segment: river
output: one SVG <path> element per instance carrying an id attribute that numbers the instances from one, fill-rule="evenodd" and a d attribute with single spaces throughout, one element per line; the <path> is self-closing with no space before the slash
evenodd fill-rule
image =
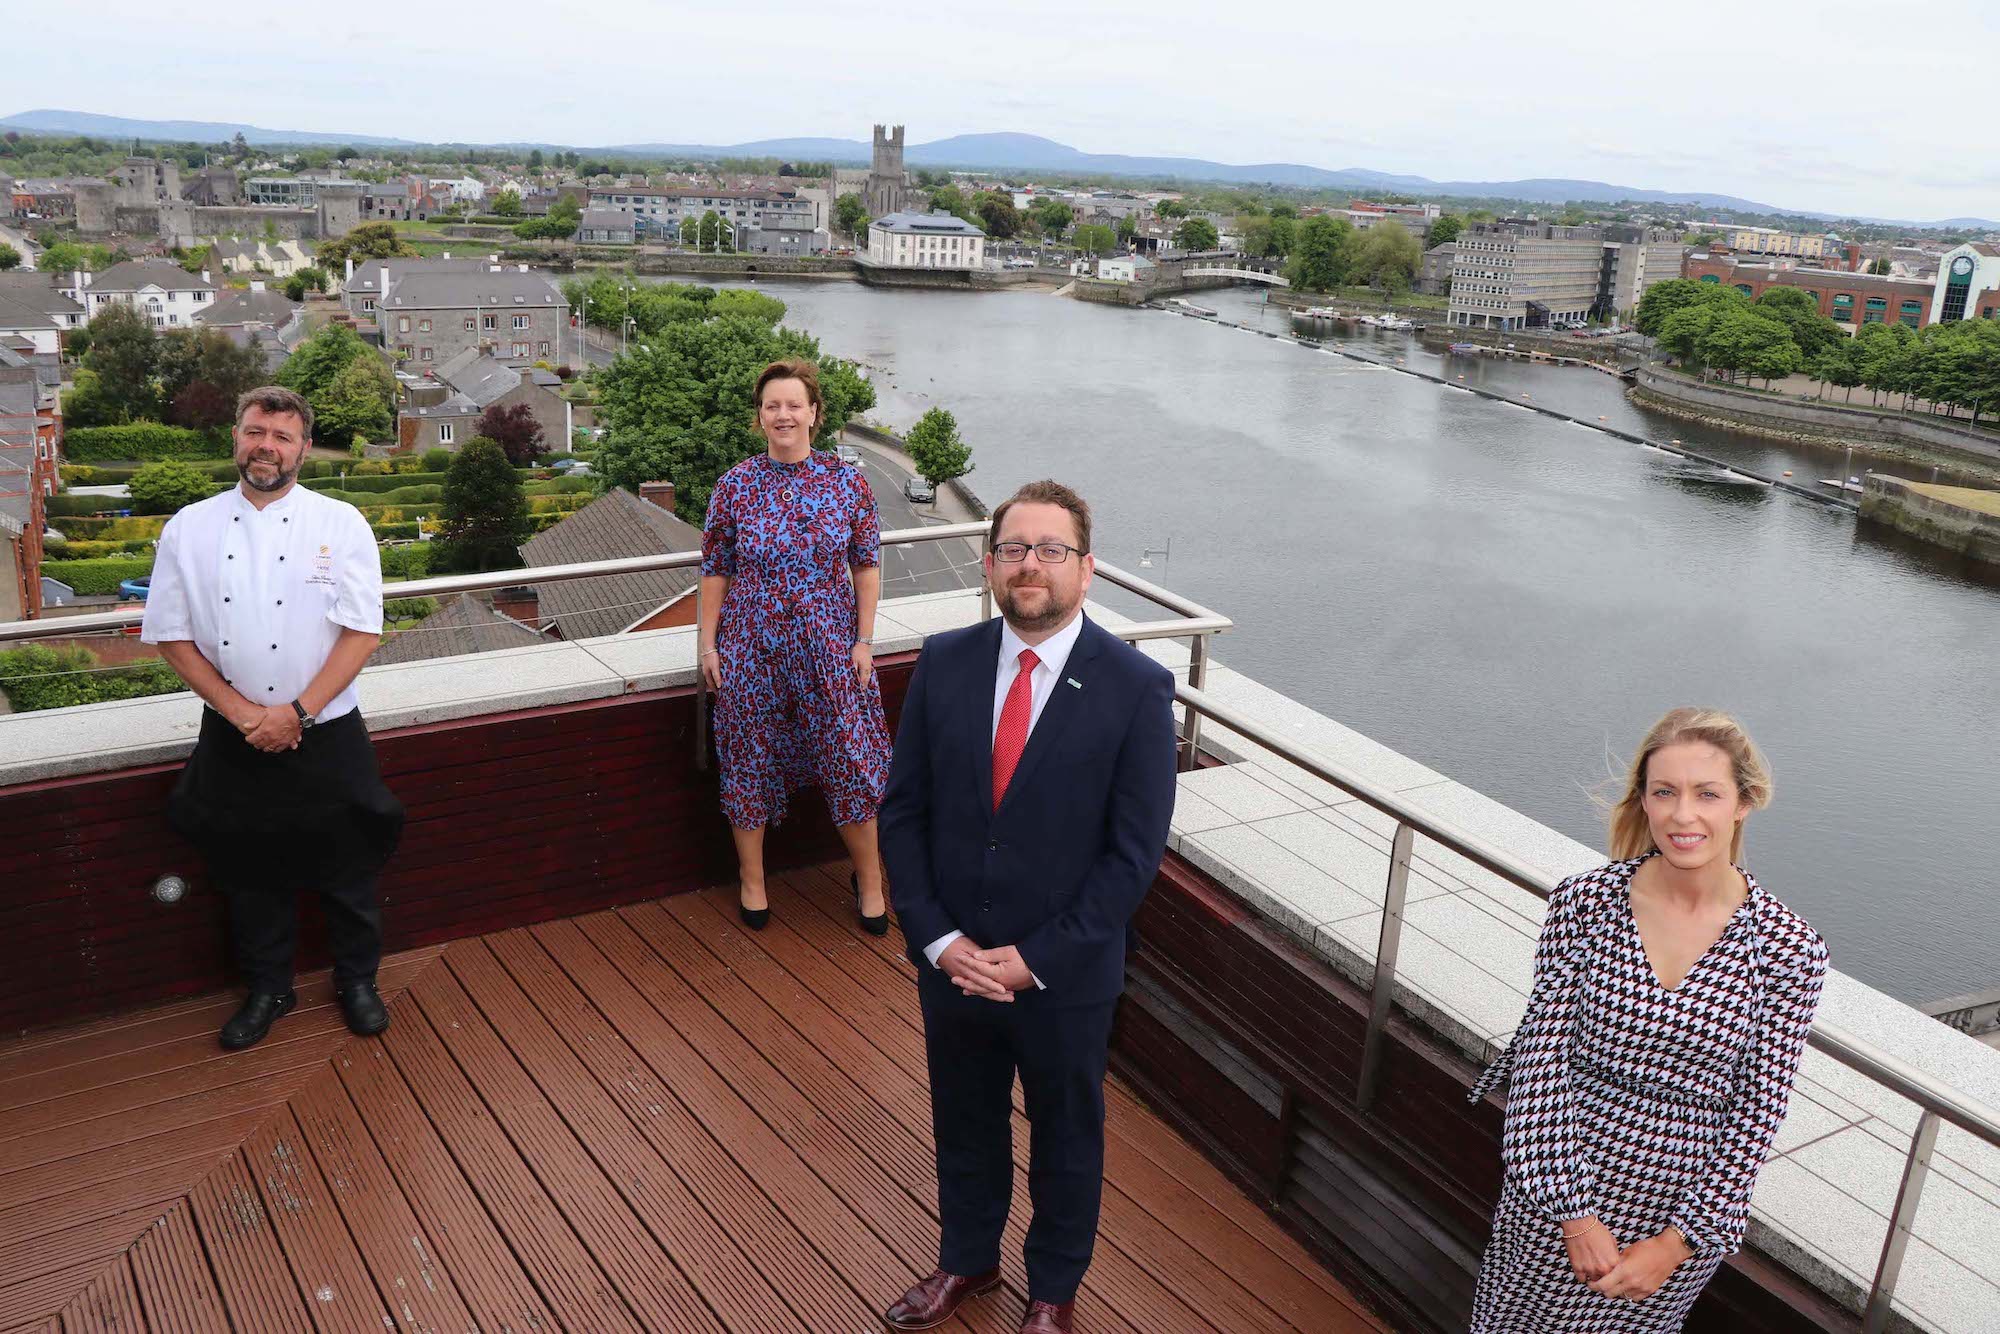
<path id="1" fill-rule="evenodd" d="M 878 386 L 877 421 L 904 428 L 932 403 L 949 407 L 976 453 L 971 485 L 991 503 L 1028 479 L 1053 475 L 1079 488 L 1096 510 L 1096 550 L 1130 569 L 1145 548 L 1171 548 L 1150 575 L 1235 619 L 1216 656 L 1313 708 L 1592 846 L 1603 846 L 1603 821 L 1592 800 L 1659 713 L 1682 702 L 1724 706 L 1744 721 L 1772 760 L 1777 800 L 1750 820 L 1745 864 L 1827 936 L 1837 968 L 1916 1003 L 2000 984 L 2000 895 L 1992 848 L 2000 807 L 2000 581 L 1980 582 L 1927 550 L 1858 533 L 1852 516 L 1561 421 L 1294 344 L 1162 311 L 1097 307 L 1046 293 L 885 292 L 847 283 L 763 284 L 829 352 L 866 362 Z M 1707 430 L 1632 407 L 1614 378 L 1592 371 L 1451 358 L 1450 374 L 1659 439 L 1674 438 L 1772 476 L 1789 467 L 1808 483 L 1838 472 L 1840 454 Z M 1284 331 L 1285 315 L 1248 290 L 1197 294 L 1227 320 Z M 1446 362 L 1402 335 L 1362 334 L 1355 347 L 1440 372 Z"/>

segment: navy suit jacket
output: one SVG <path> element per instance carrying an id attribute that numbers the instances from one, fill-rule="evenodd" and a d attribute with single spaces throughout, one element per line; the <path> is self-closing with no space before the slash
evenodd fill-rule
<path id="1" fill-rule="evenodd" d="M 1022 993 L 1035 1004 L 1062 1006 L 1109 1002 L 1122 991 L 1129 925 L 1161 864 L 1177 788 L 1171 672 L 1086 619 L 996 812 L 992 799 L 992 733 L 1001 622 L 998 618 L 928 638 L 905 696 L 878 837 L 909 956 L 930 972 L 923 948 L 956 928 L 982 947 L 1014 945 L 1047 991 Z"/>

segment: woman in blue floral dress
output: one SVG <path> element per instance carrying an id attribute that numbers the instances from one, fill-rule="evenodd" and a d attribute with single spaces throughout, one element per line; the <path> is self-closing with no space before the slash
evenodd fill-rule
<path id="1" fill-rule="evenodd" d="M 879 518 L 871 489 L 862 472 L 811 446 L 825 411 L 815 365 L 800 360 L 775 362 L 760 374 L 753 397 L 768 452 L 735 465 L 719 479 L 709 501 L 704 532 L 698 652 L 705 682 L 715 691 L 714 730 L 721 762 L 722 808 L 732 827 L 739 863 L 741 913 L 745 924 L 760 930 L 769 918 L 763 860 L 764 829 L 784 819 L 792 792 L 817 785 L 851 857 L 860 923 L 874 935 L 888 928 L 875 826 L 892 750 L 872 658 L 871 636 L 880 593 Z"/>

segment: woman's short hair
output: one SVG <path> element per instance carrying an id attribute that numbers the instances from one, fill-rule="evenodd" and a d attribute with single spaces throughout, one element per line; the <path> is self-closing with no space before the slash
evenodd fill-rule
<path id="1" fill-rule="evenodd" d="M 1686 743 L 1708 743 L 1729 756 L 1738 797 L 1752 809 L 1763 809 L 1772 797 L 1772 778 L 1764 757 L 1740 723 L 1729 714 L 1713 709 L 1685 707 L 1669 711 L 1650 729 L 1632 761 L 1622 795 L 1609 811 L 1609 852 L 1614 860 L 1627 860 L 1657 849 L 1644 806 L 1648 764 L 1652 756 L 1664 747 Z M 1729 859 L 1740 864 L 1743 840 L 1743 822 L 1736 822 Z"/>
<path id="2" fill-rule="evenodd" d="M 1056 505 L 1068 511 L 1074 520 L 1078 535 L 1078 547 L 1082 553 L 1091 551 L 1091 516 L 1089 506 L 1074 490 L 1056 481 L 1045 479 L 1025 484 L 992 512 L 987 538 L 987 550 L 991 550 L 999 535 L 1005 515 L 1017 503 L 1039 503 Z"/>
<path id="3" fill-rule="evenodd" d="M 823 424 L 825 415 L 824 401 L 819 381 L 819 368 L 814 362 L 804 359 L 785 359 L 772 362 L 758 375 L 753 392 L 753 413 L 760 414 L 764 391 L 769 384 L 775 381 L 790 379 L 799 381 L 815 411 L 815 425 Z"/>
<path id="4" fill-rule="evenodd" d="M 237 398 L 236 423 L 240 427 L 249 408 L 256 407 L 268 414 L 292 413 L 301 417 L 304 437 L 310 438 L 313 422 L 313 412 L 306 399 L 291 389 L 273 385 L 265 385 L 245 391 Z"/>

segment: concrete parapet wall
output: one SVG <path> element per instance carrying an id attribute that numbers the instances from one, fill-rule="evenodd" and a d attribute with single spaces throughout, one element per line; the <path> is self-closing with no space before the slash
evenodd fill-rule
<path id="1" fill-rule="evenodd" d="M 1648 407 L 1733 428 L 1817 442 L 1840 444 L 1869 442 L 1895 452 L 1929 460 L 1973 465 L 1986 470 L 2000 468 L 2000 437 L 1962 427 L 1869 408 L 1801 400 L 1694 381 L 1649 365 L 1639 369 L 1632 396 Z"/>
<path id="2" fill-rule="evenodd" d="M 1078 276 L 1071 282 L 1071 294 L 1079 300 L 1101 304 L 1135 306 L 1142 304 L 1151 297 L 1163 294 L 1162 289 L 1151 283 L 1109 281 Z M 1178 291 L 1178 286 L 1167 290 Z"/>
<path id="3" fill-rule="evenodd" d="M 1859 511 L 1862 521 L 1884 525 L 1983 563 L 2000 566 L 2000 514 L 1991 514 L 1959 504 L 1899 478 L 1872 473 L 1867 476 Z"/>
<path id="4" fill-rule="evenodd" d="M 1444 323 L 1444 312 L 1418 312 L 1405 310 L 1402 314 L 1414 316 L 1427 313 L 1430 319 L 1419 338 L 1427 350 L 1442 351 L 1453 343 L 1470 343 L 1482 346 L 1577 360 L 1608 367 L 1618 367 L 1637 359 L 1636 354 L 1619 348 L 1610 338 L 1578 339 L 1558 335 L 1518 331 L 1510 332 L 1453 326 Z"/>

